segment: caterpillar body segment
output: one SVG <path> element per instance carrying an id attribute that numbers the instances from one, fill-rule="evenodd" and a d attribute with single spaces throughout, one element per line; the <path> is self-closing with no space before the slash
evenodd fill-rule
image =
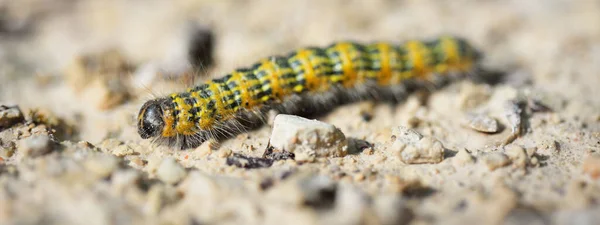
<path id="1" fill-rule="evenodd" d="M 475 72 L 480 54 L 464 40 L 452 37 L 442 37 L 431 41 L 409 41 L 401 45 L 395 45 L 383 42 L 364 45 L 352 42 L 339 42 L 324 48 L 309 47 L 297 50 L 286 56 L 274 56 L 263 59 L 249 68 L 238 69 L 223 77 L 209 81 L 180 93 L 175 93 L 163 98 L 148 101 L 142 107 L 138 115 L 138 132 L 142 138 L 156 138 L 185 148 L 197 145 L 209 138 L 224 136 L 243 131 L 246 126 L 261 120 L 267 110 L 272 109 L 285 113 L 297 113 L 314 110 L 327 110 L 340 103 L 368 98 L 397 98 L 407 91 L 407 84 L 432 82 L 437 79 Z"/>

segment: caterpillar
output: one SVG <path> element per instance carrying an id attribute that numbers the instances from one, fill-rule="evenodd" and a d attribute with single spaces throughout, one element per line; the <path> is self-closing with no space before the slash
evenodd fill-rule
<path id="1" fill-rule="evenodd" d="M 154 138 L 173 144 L 180 145 L 182 149 L 196 146 L 210 138 L 227 136 L 239 132 L 244 132 L 245 128 L 259 120 L 263 120 L 267 111 L 273 109 L 283 113 L 297 114 L 302 112 L 321 109 L 326 110 L 344 102 L 366 99 L 397 99 L 404 95 L 412 84 L 433 83 L 437 80 L 473 74 L 482 55 L 464 39 L 450 36 L 443 36 L 436 39 L 427 41 L 411 40 L 399 45 L 382 42 L 362 44 L 347 41 L 335 43 L 325 48 L 309 47 L 296 50 L 285 56 L 273 56 L 265 58 L 248 68 L 240 68 L 220 78 L 211 80 L 180 93 L 175 93 L 168 96 L 147 101 L 141 108 L 138 115 L 138 132 L 142 139 Z"/>

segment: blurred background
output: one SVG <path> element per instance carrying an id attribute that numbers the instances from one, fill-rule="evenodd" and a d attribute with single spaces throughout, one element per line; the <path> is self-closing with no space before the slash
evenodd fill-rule
<path id="1" fill-rule="evenodd" d="M 504 72 L 503 84 L 517 88 L 526 87 L 552 94 L 548 102 L 561 110 L 556 114 L 539 116 L 542 124 L 552 124 L 532 140 L 550 160 L 549 167 L 536 167 L 527 180 L 520 177 L 524 170 L 504 172 L 522 192 L 522 200 L 544 212 L 567 206 L 561 202 L 565 192 L 575 194 L 567 198 L 586 203 L 582 185 L 570 183 L 585 152 L 569 141 L 587 140 L 580 136 L 574 137 L 557 128 L 597 129 L 600 118 L 600 23 L 600 1 L 594 0 L 398 0 L 305 0 L 291 1 L 269 0 L 128 0 L 0 0 L 0 105 L 17 105 L 25 112 L 35 112 L 56 129 L 59 140 L 88 141 L 76 147 L 90 149 L 99 142 L 119 178 L 88 180 L 88 170 L 55 183 L 50 177 L 58 171 L 83 171 L 74 166 L 69 170 L 60 165 L 79 165 L 68 160 L 82 156 L 83 149 L 64 154 L 64 158 L 49 156 L 40 160 L 11 156 L 15 147 L 1 152 L 24 175 L 10 180 L 3 175 L 0 180 L 4 186 L 16 185 L 12 190 L 24 190 L 14 197 L 6 197 L 11 191 L 0 191 L 0 218 L 19 217 L 20 221 L 30 221 L 30 201 L 60 223 L 63 215 L 73 216 L 72 221 L 90 221 L 102 224 L 144 217 L 151 222 L 164 205 L 160 217 L 185 222 L 174 202 L 184 202 L 184 208 L 217 221 L 224 216 L 196 207 L 197 199 L 213 199 L 205 204 L 222 203 L 242 221 L 258 215 L 270 218 L 281 207 L 273 203 L 271 214 L 255 209 L 263 195 L 247 195 L 237 189 L 239 185 L 229 189 L 210 183 L 204 176 L 189 176 L 191 194 L 199 185 L 215 192 L 195 191 L 199 198 L 178 199 L 186 196 L 173 187 L 153 180 L 160 160 L 173 156 L 188 169 L 219 175 L 225 174 L 244 178 L 249 190 L 254 190 L 266 170 L 250 171 L 228 167 L 216 156 L 206 157 L 201 151 L 155 151 L 139 138 L 136 129 L 136 114 L 144 101 L 180 90 L 207 79 L 221 76 L 236 68 L 250 66 L 263 57 L 286 54 L 297 48 L 309 46 L 325 46 L 337 41 L 349 40 L 367 43 L 381 41 L 400 44 L 409 39 L 429 39 L 448 34 L 465 38 L 484 54 L 483 67 Z M 494 189 L 489 205 L 472 189 L 489 186 L 496 179 L 487 173 L 487 167 L 470 167 L 454 177 L 439 175 L 451 170 L 447 160 L 439 165 L 385 168 L 376 172 L 418 177 L 442 193 L 417 204 L 421 222 L 445 221 L 451 214 L 454 222 L 464 220 L 455 213 L 471 205 L 472 219 L 488 219 L 476 210 L 491 210 L 490 215 L 503 214 L 492 205 L 505 210 L 503 199 L 518 199 L 501 188 Z M 455 91 L 448 89 L 430 111 L 446 116 L 445 106 L 454 104 Z M 365 165 L 380 152 L 373 156 L 357 155 L 344 171 L 357 171 Z M 152 177 L 122 190 L 116 187 L 129 177 Z M 389 121 L 364 123 L 356 119 L 360 133 L 377 133 L 359 126 L 390 126 Z M 267 128 L 258 139 L 240 138 L 232 140 L 238 144 L 244 141 L 267 145 Z M 466 139 L 453 142 L 468 145 L 475 135 L 458 132 L 446 132 Z M 543 145 L 577 153 L 577 157 L 564 154 L 559 157 Z M 284 220 L 305 215 L 297 212 L 315 212 L 294 207 Z M 346 111 L 332 121 L 352 125 Z M 506 87 L 484 87 L 484 92 L 508 93 Z M 248 144 L 250 150 L 240 147 L 233 150 L 255 155 L 261 154 Z M 56 198 L 48 183 L 65 188 Z M 10 198 L 16 202 L 12 211 L 2 209 Z M 442 127 L 451 123 L 428 123 L 425 129 Z M 102 159 L 93 162 L 90 171 L 104 165 Z M 381 187 L 363 177 L 363 186 Z M 553 137 L 572 144 L 560 147 Z M 224 201 L 232 193 L 239 197 L 230 202 Z M 39 187 L 33 196 L 25 187 Z M 214 154 L 227 156 L 232 150 L 223 150 Z M 445 202 L 456 197 L 457 207 Z M 387 175 L 377 177 L 379 183 L 389 179 Z M 68 199 L 61 208 L 53 204 Z M 396 212 L 383 209 L 377 215 Z M 287 191 L 275 200 L 286 199 Z M 598 150 L 590 144 L 585 151 Z M 127 152 L 116 159 L 117 151 Z M 318 163 L 301 168 L 317 168 Z M 523 215 L 533 215 L 534 210 L 526 211 Z M 486 145 L 484 151 L 497 151 Z M 0 173 L 7 170 L 0 162 Z M 226 189 L 232 192 L 219 192 L 215 189 Z M 47 219 L 39 214 L 38 222 Z M 359 107 L 348 107 L 350 113 Z M 380 119 L 387 116 L 379 110 Z M 237 204 L 248 206 L 238 210 Z M 406 187 L 405 183 L 396 182 L 399 186 Z M 478 140 L 489 140 L 480 135 Z M 87 201 L 78 201 L 84 195 Z M 514 220 L 521 223 L 523 217 Z"/>

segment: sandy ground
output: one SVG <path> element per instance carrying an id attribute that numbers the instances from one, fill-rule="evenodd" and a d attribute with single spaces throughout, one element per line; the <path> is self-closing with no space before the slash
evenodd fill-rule
<path id="1" fill-rule="evenodd" d="M 15 113 L 17 123 L 0 131 L 0 224 L 409 224 L 600 224 L 600 91 L 600 4 L 596 1 L 539 0 L 535 1 L 320 1 L 316 0 L 287 2 L 274 0 L 242 1 L 70 1 L 29 0 L 25 1 L 0 1 L 0 103 L 7 106 L 18 105 L 24 116 L 22 120 Z M 261 157 L 269 142 L 272 126 L 268 125 L 219 143 L 208 142 L 195 149 L 181 150 L 155 145 L 139 137 L 136 130 L 136 114 L 145 100 L 179 90 L 212 76 L 220 76 L 237 67 L 250 65 L 260 58 L 311 45 L 322 46 L 341 40 L 401 42 L 410 39 L 428 39 L 443 34 L 453 34 L 466 38 L 485 54 L 484 67 L 505 72 L 505 78 L 497 85 L 460 81 L 428 94 L 414 93 L 399 105 L 360 103 L 342 106 L 317 119 L 337 126 L 354 146 L 346 156 L 279 160 L 264 168 L 248 169 L 226 163 L 236 156 Z M 190 67 L 187 53 L 191 37 L 207 30 L 214 32 L 214 66 Z M 408 147 L 396 143 L 404 137 L 395 130 L 400 126 L 407 127 L 433 143 L 410 151 L 441 149 L 440 154 L 414 165 L 404 158 Z M 522 134 L 506 146 L 501 143 L 511 136 L 511 120 L 507 118 L 507 102 L 523 99 Z M 499 132 L 492 134 L 480 133 L 464 123 L 466 116 L 473 112 L 489 116 L 499 123 Z M 3 115 L 1 126 L 8 120 L 9 115 Z M 19 112 L 4 107 L 2 112 Z M 188 74 L 199 74 L 193 80 Z M 364 120 L 366 112 L 372 120 Z"/>

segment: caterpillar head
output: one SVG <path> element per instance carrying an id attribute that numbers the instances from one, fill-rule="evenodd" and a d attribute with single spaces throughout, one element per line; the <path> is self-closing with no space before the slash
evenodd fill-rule
<path id="1" fill-rule="evenodd" d="M 147 102 L 142 106 L 138 115 L 138 132 L 140 136 L 144 139 L 155 137 L 161 135 L 163 129 L 165 125 L 163 110 L 165 103 L 166 99 L 158 99 L 156 100 L 151 100 Z"/>

